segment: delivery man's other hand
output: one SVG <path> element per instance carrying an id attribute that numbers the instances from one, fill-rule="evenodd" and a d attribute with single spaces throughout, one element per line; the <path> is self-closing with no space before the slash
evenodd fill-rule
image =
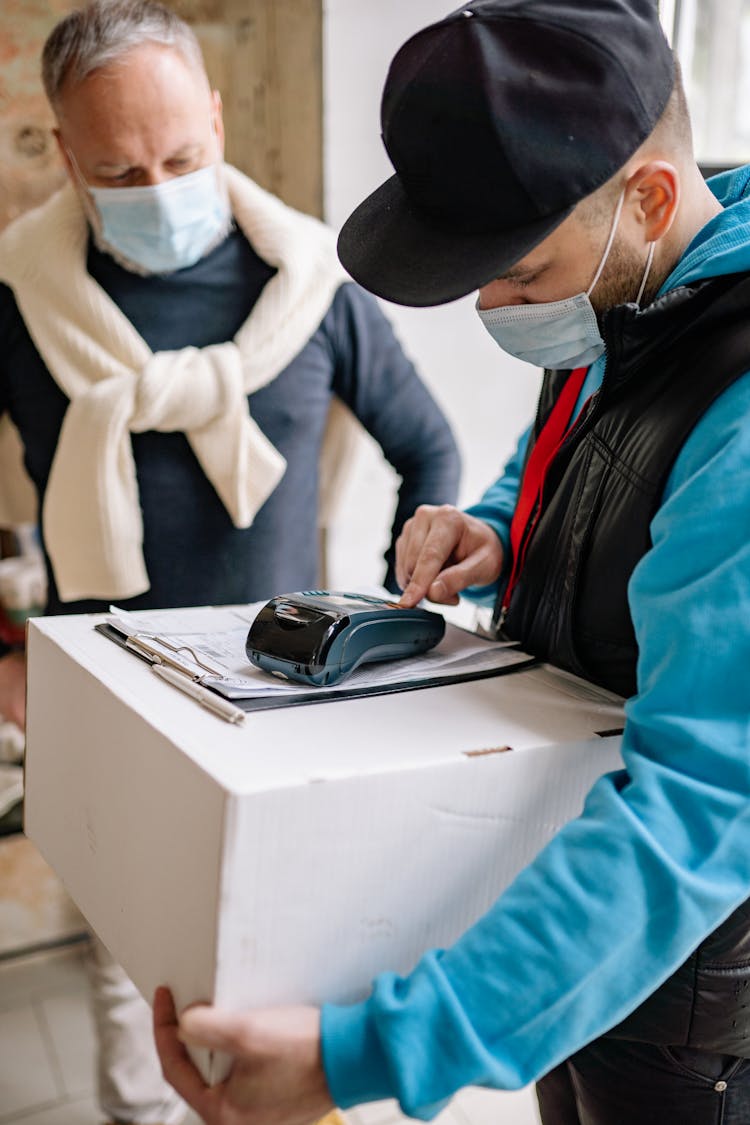
<path id="1" fill-rule="evenodd" d="M 154 1032 L 164 1077 L 208 1125 L 309 1125 L 334 1109 L 322 1065 L 320 1038 L 320 1012 L 310 1007 L 283 1007 L 240 1013 L 229 1013 L 213 1007 L 199 1005 L 186 1009 L 178 1019 L 169 989 L 159 988 L 154 996 Z M 215 1086 L 208 1088 L 184 1048 L 186 1044 L 225 1051 L 235 1059 L 227 1079 Z"/>
<path id="2" fill-rule="evenodd" d="M 12 652 L 0 658 L 0 718 L 15 723 L 21 730 L 25 730 L 26 712 L 26 663 L 24 654 L 17 652 Z"/>
<path id="3" fill-rule="evenodd" d="M 424 596 L 436 603 L 457 605 L 459 592 L 471 586 L 483 586 L 494 582 L 499 578 L 503 564 L 503 546 L 495 531 L 486 523 L 451 506 L 421 505 L 405 524 L 396 545 L 396 578 L 402 590 L 401 605 L 413 608 Z"/>

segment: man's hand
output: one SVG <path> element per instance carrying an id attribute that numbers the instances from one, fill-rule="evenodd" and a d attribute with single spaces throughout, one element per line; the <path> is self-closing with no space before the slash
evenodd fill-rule
<path id="1" fill-rule="evenodd" d="M 21 730 L 25 730 L 26 712 L 26 663 L 24 654 L 12 652 L 0 658 L 0 717 L 17 725 Z"/>
<path id="2" fill-rule="evenodd" d="M 276 1008 L 233 1014 L 203 1005 L 188 1008 L 178 1020 L 169 989 L 159 988 L 154 996 L 154 1032 L 164 1077 L 208 1125 L 309 1125 L 334 1108 L 323 1072 L 320 1043 L 320 1015 L 318 1009 L 305 1007 Z M 225 1081 L 213 1087 L 207 1086 L 190 1059 L 184 1044 L 220 1050 L 234 1057 L 233 1067 Z"/>
<path id="3" fill-rule="evenodd" d="M 464 513 L 454 507 L 422 505 L 405 524 L 396 545 L 396 578 L 403 591 L 401 605 L 411 608 L 425 597 L 436 603 L 457 605 L 459 592 L 473 585 L 483 586 L 499 579 L 503 564 L 503 546 L 495 531 L 482 521 Z"/>

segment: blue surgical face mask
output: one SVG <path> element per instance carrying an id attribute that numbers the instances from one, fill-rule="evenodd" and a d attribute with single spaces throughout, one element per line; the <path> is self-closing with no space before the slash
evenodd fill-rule
<path id="1" fill-rule="evenodd" d="M 228 199 L 220 183 L 220 170 L 216 163 L 196 171 L 158 184 L 141 187 L 107 188 L 87 187 L 96 211 L 94 222 L 97 245 L 125 266 L 146 274 L 165 274 L 192 266 L 225 237 L 231 225 L 231 214 Z"/>
<path id="2" fill-rule="evenodd" d="M 232 225 L 231 211 L 219 161 L 191 173 L 157 184 L 143 187 L 101 188 L 91 186 L 84 180 L 74 156 L 68 149 L 70 160 L 84 196 L 84 205 L 93 230 L 97 246 L 129 270 L 142 274 L 167 274 L 193 265 L 224 239 Z"/>
<path id="3" fill-rule="evenodd" d="M 605 347 L 590 296 L 602 273 L 613 244 L 624 201 L 624 190 L 618 201 L 606 247 L 592 282 L 586 291 L 568 298 L 552 302 L 506 306 L 486 310 L 476 306 L 480 319 L 497 344 L 507 353 L 536 366 L 555 369 L 571 369 L 589 365 L 603 354 Z M 655 244 L 651 242 L 643 278 L 636 300 L 640 304 L 652 263 Z"/>

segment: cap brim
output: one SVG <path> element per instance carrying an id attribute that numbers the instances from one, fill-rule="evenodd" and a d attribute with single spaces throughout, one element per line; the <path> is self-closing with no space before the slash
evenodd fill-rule
<path id="1" fill-rule="evenodd" d="M 342 227 L 338 241 L 338 251 L 341 262 L 354 279 L 371 293 L 395 303 L 415 307 L 435 306 L 459 299 L 493 280 L 520 260 L 554 230 L 572 211 L 574 206 L 512 231 L 487 233 L 450 233 L 429 222 L 411 206 L 398 177 L 394 175 L 359 205 Z"/>

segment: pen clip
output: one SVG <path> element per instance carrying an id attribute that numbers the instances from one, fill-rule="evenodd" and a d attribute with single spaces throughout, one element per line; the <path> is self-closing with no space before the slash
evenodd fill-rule
<path id="1" fill-rule="evenodd" d="M 208 663 L 199 657 L 193 648 L 187 644 L 179 645 L 172 644 L 168 639 L 158 635 L 154 635 L 150 638 L 161 646 L 175 653 L 188 652 L 196 665 L 208 673 L 215 676 L 220 677 L 225 673 L 222 669 Z M 136 634 L 136 636 L 141 636 L 144 634 Z"/>
<path id="2" fill-rule="evenodd" d="M 145 656 L 153 664 L 158 665 L 163 664 L 171 667 L 193 682 L 199 681 L 202 673 L 197 673 L 187 665 L 179 660 L 161 651 L 150 644 L 139 635 L 134 635 L 126 638 L 126 646 L 135 650 Z"/>

